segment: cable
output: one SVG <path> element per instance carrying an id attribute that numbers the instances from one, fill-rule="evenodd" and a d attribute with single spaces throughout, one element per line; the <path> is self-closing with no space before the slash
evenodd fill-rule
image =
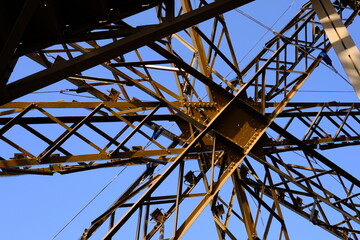
<path id="1" fill-rule="evenodd" d="M 99 99 L 97 97 L 85 96 L 77 94 L 73 94 L 62 92 L 60 91 L 59 93 L 66 95 L 79 97 L 88 98 L 95 99 Z"/>
<path id="2" fill-rule="evenodd" d="M 30 94 L 38 94 L 51 93 L 59 93 L 59 91 L 44 91 L 42 92 L 33 92 Z"/>
<path id="3" fill-rule="evenodd" d="M 30 93 L 33 94 L 40 94 L 55 93 L 59 93 L 61 94 L 73 96 L 86 98 L 97 99 L 98 99 L 97 97 L 87 96 L 85 96 L 77 94 L 73 94 L 64 92 L 64 90 L 59 90 L 61 91 L 51 91 L 35 92 Z"/>
<path id="4" fill-rule="evenodd" d="M 259 25 L 271 32 L 275 34 L 275 35 L 279 35 L 280 33 L 277 32 L 271 28 L 264 24 L 248 14 L 239 9 L 236 9 L 234 10 L 246 17 L 254 22 Z"/>
<path id="5" fill-rule="evenodd" d="M 351 86 L 352 86 L 350 82 L 349 82 L 347 78 L 346 78 L 338 72 L 336 68 L 334 66 L 330 66 L 321 61 L 320 64 L 321 64 L 325 66 L 334 72 L 339 76 L 346 82 Z M 309 53 L 306 51 L 300 46 L 296 44 L 289 42 L 293 45 L 297 47 L 297 48 L 310 56 L 312 60 L 316 60 L 317 58 L 310 53 Z"/>
<path id="6" fill-rule="evenodd" d="M 91 199 L 76 215 L 60 230 L 51 240 L 54 240 L 65 228 L 81 214 L 96 198 L 111 184 L 120 176 L 120 174 L 128 167 L 126 166 L 107 184 Z"/>
<path id="7" fill-rule="evenodd" d="M 254 22 L 259 25 L 271 32 L 275 35 L 281 37 L 282 39 L 286 39 L 289 44 L 291 44 L 296 47 L 301 51 L 312 57 L 313 59 L 317 59 L 317 58 L 297 44 L 293 43 L 285 36 L 277 32 L 270 27 L 269 27 L 253 17 L 242 11 L 238 9 L 235 9 L 236 11 Z M 350 82 L 344 76 L 339 73 L 335 67 L 331 66 L 329 66 L 321 61 L 320 63 L 324 65 L 333 71 L 338 75 L 346 82 L 350 85 L 352 86 Z"/>
<path id="8" fill-rule="evenodd" d="M 332 70 L 338 75 L 346 82 L 351 86 L 353 85 L 347 80 L 349 79 L 346 78 L 338 72 L 336 68 L 332 66 L 332 67 L 325 65 L 327 64 L 321 63 L 323 64 L 330 68 Z"/>
<path id="9" fill-rule="evenodd" d="M 349 193 L 350 194 L 352 193 L 347 187 L 336 178 L 331 174 L 329 174 L 331 177 L 341 185 L 343 185 L 343 186 Z M 318 163 L 315 159 L 311 158 L 310 159 L 310 160 L 318 166 L 323 170 L 326 171 L 326 169 Z M 303 158 L 307 160 L 308 160 L 308 158 L 307 158 L 299 153 L 295 152 L 294 153 Z M 360 200 L 360 197 L 358 196 L 355 197 Z"/>
<path id="10" fill-rule="evenodd" d="M 238 63 L 239 64 L 249 55 L 262 40 L 267 34 L 270 31 L 266 31 L 260 38 L 253 46 L 243 57 Z M 280 20 L 286 13 L 294 4 L 297 0 L 293 0 L 293 1 L 288 7 L 279 17 L 271 26 L 272 29 Z M 232 72 L 231 70 L 226 76 L 225 78 L 229 78 L 228 77 Z M 238 10 L 237 8 L 236 10 Z"/>
<path id="11" fill-rule="evenodd" d="M 305 159 L 306 160 L 308 160 L 312 162 L 322 169 L 324 171 L 326 171 L 326 169 L 315 160 L 317 159 L 311 158 L 313 157 L 308 158 L 301 154 L 295 151 L 293 151 L 293 153 Z M 328 174 L 337 182 L 341 184 L 339 185 L 343 185 L 340 181 L 331 174 Z M 348 191 L 350 195 L 351 193 L 347 187 L 346 186 L 342 186 L 347 190 L 345 191 Z M 271 135 L 270 133 L 266 133 L 274 140 L 276 140 Z M 356 198 L 360 200 L 360 197 L 356 196 Z"/>

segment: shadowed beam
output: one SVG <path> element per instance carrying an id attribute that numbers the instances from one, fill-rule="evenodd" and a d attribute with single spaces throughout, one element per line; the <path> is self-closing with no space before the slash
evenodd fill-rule
<path id="1" fill-rule="evenodd" d="M 151 43 L 162 38 L 192 26 L 230 10 L 253 1 L 254 0 L 220 0 L 175 18 L 171 21 L 162 23 L 158 25 L 141 28 L 138 32 L 120 40 L 88 53 L 59 64 L 55 65 L 50 68 L 34 74 L 7 85 L 5 91 L 6 94 L 0 97 L 0 105 L 4 104 L 32 92 L 52 84 L 70 76 L 93 67 L 118 56 L 124 54 Z"/>
<path id="2" fill-rule="evenodd" d="M 0 48 L 1 52 L 0 53 L 0 81 L 6 82 L 9 76 L 5 76 L 6 72 L 14 53 L 15 53 L 17 46 L 21 39 L 25 30 L 33 15 L 39 3 L 39 0 L 27 0 L 23 5 L 23 7 L 18 16 L 2 48 Z"/>

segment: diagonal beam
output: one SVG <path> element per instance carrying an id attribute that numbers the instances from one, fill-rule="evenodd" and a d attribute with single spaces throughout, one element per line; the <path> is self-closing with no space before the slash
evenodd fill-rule
<path id="1" fill-rule="evenodd" d="M 146 123 L 151 116 L 155 114 L 156 111 L 160 108 L 160 104 L 150 112 L 136 127 L 134 125 L 134 128 L 132 132 L 118 145 L 117 146 L 112 152 L 109 157 L 111 157 L 115 155 L 126 143 L 129 140 L 133 137 L 135 133 L 139 132 L 141 127 L 142 126 Z M 151 140 L 153 140 L 152 138 Z"/>
<path id="2" fill-rule="evenodd" d="M 151 43 L 162 38 L 204 21 L 218 15 L 235 8 L 253 1 L 254 0 L 222 0 L 210 4 L 182 15 L 169 22 L 162 23 L 156 26 L 146 27 L 141 29 L 136 33 L 120 40 L 95 50 L 90 53 L 79 56 L 57 65 L 55 65 L 50 68 L 21 79 L 15 82 L 8 84 L 5 90 L 6 94 L 0 98 L 0 105 L 52 84 L 61 80 L 69 76 L 83 71 L 100 64 L 118 56 L 124 54 Z"/>
<path id="3" fill-rule="evenodd" d="M 1 50 L 0 55 L 0 81 L 4 81 L 4 84 L 7 80 L 8 76 L 4 76 L 5 73 L 13 55 L 16 50 L 17 46 L 21 39 L 25 30 L 33 15 L 40 1 L 38 0 L 27 0 L 24 4 L 22 9 L 9 34 L 4 45 Z"/>
<path id="4" fill-rule="evenodd" d="M 239 183 L 242 179 L 241 178 L 240 171 L 238 168 L 232 175 L 232 180 L 240 209 L 244 220 L 244 224 L 249 238 L 254 237 L 252 236 L 257 236 L 256 229 L 256 227 L 252 216 L 251 211 L 246 194 L 244 187 L 239 184 Z"/>
<path id="5" fill-rule="evenodd" d="M 311 0 L 313 7 L 314 8 L 335 51 L 356 93 L 358 98 L 360 99 L 360 53 L 356 45 L 347 29 L 343 23 L 340 17 L 336 12 L 333 6 L 329 0 L 324 0 L 320 1 L 316 0 Z"/>
<path id="6" fill-rule="evenodd" d="M 78 129 L 85 124 L 88 119 L 99 111 L 103 106 L 103 104 L 101 103 L 87 116 L 81 120 L 81 121 L 72 127 L 70 131 L 66 130 L 68 131 L 63 135 L 58 138 L 48 149 L 47 148 L 41 157 L 40 156 L 39 162 L 42 163 L 45 158 L 49 157 L 51 153 L 52 153 L 56 150 L 68 139 L 74 134 L 75 134 Z"/>
<path id="7" fill-rule="evenodd" d="M 245 157 L 251 150 L 274 120 L 290 100 L 308 77 L 304 75 L 293 87 L 293 88 L 276 109 L 272 113 L 268 118 L 261 114 L 241 100 L 241 98 L 247 89 L 253 82 L 256 77 L 261 73 L 261 68 L 258 73 L 237 93 L 235 97 L 228 102 L 216 115 L 199 134 L 175 160 L 163 174 L 140 198 L 110 230 L 103 239 L 111 239 L 116 233 L 139 207 L 146 198 L 152 194 L 155 190 L 166 178 L 181 162 L 185 156 L 208 132 L 212 130 L 218 133 L 226 141 L 230 143 L 229 149 L 234 151 L 236 157 L 231 163 L 215 185 L 213 191 L 206 194 L 187 219 L 180 227 L 175 234 L 176 239 L 181 238 L 205 207 L 213 198 L 227 180 L 241 163 Z M 249 119 L 257 120 L 251 122 L 255 125 L 249 128 L 241 128 Z M 313 62 L 309 68 L 309 73 L 319 64 L 320 58 Z M 276 57 L 278 53 L 276 53 L 266 62 L 263 68 L 269 64 Z M 240 129 L 228 129 L 229 124 L 231 126 L 238 126 Z M 228 115 L 235 116 L 242 116 L 234 119 Z"/>
<path id="8" fill-rule="evenodd" d="M 183 235 L 205 207 L 213 198 L 249 152 L 265 132 L 272 122 L 281 111 L 281 110 L 291 98 L 283 101 L 281 106 L 276 109 L 273 113 L 273 116 L 269 119 L 262 115 L 242 101 L 240 99 L 243 94 L 252 82 L 250 81 L 237 93 L 235 97 L 228 102 L 205 127 L 174 161 L 161 176 L 139 199 L 109 231 L 103 239 L 106 240 L 111 239 L 115 234 L 125 223 L 140 206 L 144 200 L 153 193 L 156 189 L 170 174 L 183 160 L 183 159 L 190 151 L 209 131 L 214 130 L 222 135 L 223 140 L 230 139 L 234 139 L 229 143 L 233 145 L 228 147 L 235 153 L 236 159 L 228 166 L 226 171 L 215 185 L 213 191 L 205 196 L 192 213 L 187 220 L 178 230 L 175 235 L 176 238 L 180 238 Z M 257 119 L 250 128 L 241 128 L 248 119 Z M 226 122 L 232 118 L 228 115 L 239 116 L 230 123 Z M 232 126 L 237 126 L 238 129 L 228 129 L 229 123 Z M 257 118 L 255 117 L 259 114 L 261 117 Z"/>
<path id="9" fill-rule="evenodd" d="M 312 149 L 300 140 L 284 129 L 274 122 L 272 122 L 270 128 L 283 136 L 297 145 L 305 152 L 311 156 L 313 156 L 316 158 L 328 167 L 334 170 L 343 177 L 357 186 L 360 187 L 360 181 L 348 172 L 343 169 L 336 164 L 325 157 L 316 151 L 316 150 Z"/>

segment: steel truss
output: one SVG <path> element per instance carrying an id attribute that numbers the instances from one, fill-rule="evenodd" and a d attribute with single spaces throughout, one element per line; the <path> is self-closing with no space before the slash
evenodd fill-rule
<path id="1" fill-rule="evenodd" d="M 36 44 L 20 48 L 12 55 L 6 51 L 1 54 L 12 61 L 1 62 L 1 70 L 4 76 L 14 60 L 24 55 L 43 66 L 43 70 L 10 83 L 3 77 L 0 113 L 0 138 L 3 148 L 13 152 L 0 152 L 0 176 L 8 176 L 28 174 L 51 175 L 55 173 L 66 174 L 109 167 L 139 166 L 145 169 L 110 207 L 86 228 L 80 239 L 89 239 L 106 221 L 110 222 L 110 228 L 103 239 L 125 236 L 122 230 L 135 221 L 136 234 L 125 238 L 146 239 L 181 239 L 205 208 L 210 209 L 219 239 L 273 239 L 291 239 L 286 226 L 290 223 L 283 216 L 283 206 L 342 239 L 358 239 L 360 231 L 359 207 L 360 181 L 318 151 L 360 144 L 360 103 L 291 102 L 293 97 L 316 68 L 321 64 L 322 58 L 316 54 L 319 50 L 327 52 L 332 48 L 310 3 L 305 4 L 296 16 L 270 40 L 254 59 L 241 70 L 238 65 L 238 59 L 224 13 L 252 1 L 246 0 L 198 1 L 196 6 L 187 0 L 176 2 L 168 0 L 155 3 L 157 24 L 137 27 L 120 19 L 108 20 L 88 33 L 66 36 L 41 48 Z M 86 94 L 96 99 L 91 101 L 18 102 L 13 101 L 63 79 L 76 86 L 57 92 L 64 94 Z M 346 26 L 350 25 L 358 14 L 358 1 L 344 7 L 342 2 L 334 3 Z M 6 46 L 17 49 L 10 39 L 20 42 L 24 30 L 15 23 Z M 32 16 L 31 4 L 41 4 L 36 1 L 28 1 L 17 21 L 24 21 Z M 229 80 L 225 74 L 230 70 L 237 76 Z M 94 75 L 88 74 L 87 69 L 95 69 Z M 177 183 L 171 182 L 170 176 L 175 176 Z M 100 68 L 104 76 L 97 76 Z M 249 199 L 255 199 L 255 205 Z"/>

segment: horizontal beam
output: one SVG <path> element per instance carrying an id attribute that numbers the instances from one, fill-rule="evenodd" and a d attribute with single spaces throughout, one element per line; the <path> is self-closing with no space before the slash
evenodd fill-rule
<path id="1" fill-rule="evenodd" d="M 168 159 L 162 156 L 169 155 L 177 155 L 183 152 L 185 148 L 167 148 L 169 149 L 151 150 L 143 150 L 133 151 L 119 152 L 114 154 L 111 159 L 132 159 L 132 161 L 125 162 L 124 166 L 125 165 L 132 165 L 136 164 L 136 160 L 141 158 L 148 157 L 159 157 L 159 160 L 168 161 Z M 97 154 L 71 155 L 72 156 L 49 156 L 49 163 L 54 164 L 69 163 L 80 162 L 97 161 L 97 162 L 110 160 L 110 159 L 107 153 L 99 153 Z M 0 162 L 0 168 L 15 167 L 37 165 L 41 165 L 36 158 L 23 158 L 19 159 L 12 159 L 6 160 L 2 159 Z M 213 147 L 209 146 L 207 146 L 200 148 L 193 148 L 186 157 L 185 159 L 198 159 L 198 153 L 207 153 Z"/>
<path id="2" fill-rule="evenodd" d="M 360 180 L 356 178 L 348 172 L 337 165 L 313 149 L 312 149 L 300 140 L 287 131 L 285 130 L 274 122 L 272 122 L 270 126 L 270 128 L 277 132 L 284 137 L 290 141 L 297 145 L 305 152 L 309 155 L 314 157 L 331 169 L 335 170 L 338 174 L 354 184 L 358 187 L 360 187 Z"/>
<path id="3" fill-rule="evenodd" d="M 0 113 L 1 109 L 20 108 L 25 108 L 31 104 L 33 104 L 39 108 L 95 108 L 100 102 L 62 102 L 34 102 L 30 103 L 26 102 L 13 102 L 5 104 L 0 107 Z M 131 102 L 103 102 L 103 105 L 108 108 L 126 109 L 133 108 L 156 107 L 160 103 L 156 101 L 150 102 L 136 101 Z M 212 107 L 216 107 L 216 103 L 212 102 L 180 102 L 176 101 L 171 103 L 171 105 L 177 107 L 198 107 L 203 108 Z M 360 103 L 359 106 L 360 108 Z"/>
<path id="4" fill-rule="evenodd" d="M 19 119 L 17 123 L 18 124 L 58 124 L 51 119 L 46 117 L 24 117 Z M 115 116 L 90 116 L 87 121 L 91 123 L 99 122 L 103 123 L 108 122 L 119 122 L 119 118 Z M 147 118 L 148 122 L 153 121 L 174 121 L 179 120 L 179 117 L 175 115 L 154 115 Z M 84 116 L 68 116 L 66 117 L 55 117 L 59 120 L 64 123 L 76 123 L 84 119 Z M 143 120 L 146 115 L 130 115 L 126 116 L 121 116 L 130 122 L 140 121 Z M 4 125 L 8 122 L 14 118 L 0 118 L 0 125 Z"/>

